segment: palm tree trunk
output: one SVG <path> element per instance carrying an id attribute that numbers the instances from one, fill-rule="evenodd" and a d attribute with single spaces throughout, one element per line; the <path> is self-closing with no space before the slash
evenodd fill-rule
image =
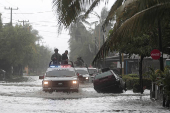
<path id="1" fill-rule="evenodd" d="M 160 70 L 163 71 L 164 71 L 163 57 L 162 46 L 162 40 L 161 27 L 160 19 L 158 19 L 158 26 L 159 40 L 159 48 L 161 53 L 160 60 Z"/>
<path id="2" fill-rule="evenodd" d="M 140 85 L 140 89 L 142 95 L 143 93 L 143 86 L 142 73 L 142 62 L 144 58 L 144 56 L 142 54 L 140 59 L 139 66 L 139 73 L 140 81 L 139 79 Z"/>
<path id="3" fill-rule="evenodd" d="M 162 20 L 158 19 L 158 27 L 159 41 L 159 48 L 161 53 L 160 60 L 160 69 L 163 73 L 164 69 L 163 57 L 162 46 L 162 40 L 161 27 L 161 21 Z M 164 94 L 163 95 L 163 101 L 162 106 L 165 107 L 165 102 L 166 98 Z"/>

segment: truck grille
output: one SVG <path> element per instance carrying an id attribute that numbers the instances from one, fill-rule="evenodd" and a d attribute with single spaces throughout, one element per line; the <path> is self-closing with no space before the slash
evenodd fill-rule
<path id="1" fill-rule="evenodd" d="M 52 87 L 67 87 L 71 86 L 71 81 L 52 81 Z"/>

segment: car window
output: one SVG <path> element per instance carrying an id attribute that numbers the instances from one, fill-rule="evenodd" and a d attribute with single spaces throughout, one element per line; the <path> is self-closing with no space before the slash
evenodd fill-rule
<path id="1" fill-rule="evenodd" d="M 75 72 L 71 70 L 63 69 L 55 69 L 57 70 L 48 71 L 46 74 L 47 77 L 52 77 L 50 76 L 55 77 L 68 77 L 75 76 Z"/>
<path id="2" fill-rule="evenodd" d="M 85 70 L 76 70 L 76 72 L 78 72 L 80 74 L 87 74 L 89 73 Z"/>
<path id="3" fill-rule="evenodd" d="M 95 78 L 95 79 L 99 79 L 110 75 L 114 75 L 110 72 L 112 71 L 106 71 L 108 72 L 101 73 L 96 75 Z"/>
<path id="4" fill-rule="evenodd" d="M 89 74 L 96 74 L 97 72 L 97 70 L 95 69 L 89 69 Z"/>

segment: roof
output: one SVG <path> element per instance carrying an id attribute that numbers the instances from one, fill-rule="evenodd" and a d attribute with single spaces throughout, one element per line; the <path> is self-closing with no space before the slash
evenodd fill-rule
<path id="1" fill-rule="evenodd" d="M 51 67 L 53 68 L 50 67 L 46 69 L 48 70 L 47 71 L 60 70 L 65 70 L 74 71 L 74 68 L 72 67 Z"/>
<path id="2" fill-rule="evenodd" d="M 82 68 L 78 67 L 80 68 L 75 67 L 75 70 L 87 70 L 87 68 L 85 67 Z"/>

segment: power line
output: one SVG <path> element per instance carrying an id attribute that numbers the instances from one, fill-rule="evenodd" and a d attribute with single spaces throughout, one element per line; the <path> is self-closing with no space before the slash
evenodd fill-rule
<path id="1" fill-rule="evenodd" d="M 31 22 L 32 24 L 41 23 L 41 22 L 44 23 L 42 22 L 47 23 L 55 23 L 57 21 L 36 21 L 38 22 L 34 21 L 36 22 Z M 3 18 L 10 19 L 9 17 L 2 17 L 3 20 Z M 11 19 L 17 21 L 19 20 Z M 42 24 L 37 24 L 40 25 Z"/>
<path id="2" fill-rule="evenodd" d="M 18 10 L 18 6 L 16 9 L 14 9 L 11 7 L 7 8 L 5 7 L 6 10 L 11 10 L 11 21 L 10 22 L 12 27 L 12 10 Z"/>
<path id="3" fill-rule="evenodd" d="M 5 0 L 5 1 L 11 5 L 17 7 L 9 2 L 9 1 Z M 25 18 L 24 14 L 23 17 Z M 19 10 L 20 12 L 20 9 Z M 13 14 L 14 14 L 14 13 L 13 12 Z"/>
<path id="4" fill-rule="evenodd" d="M 54 13 L 51 11 L 42 11 L 44 12 L 40 12 L 30 13 L 13 13 L 16 14 L 31 14 L 44 13 Z"/>
<path id="5" fill-rule="evenodd" d="M 23 22 L 23 27 L 24 25 L 24 23 L 27 22 L 29 22 L 29 20 L 27 21 L 26 20 L 20 21 L 18 19 L 18 22 Z"/>
<path id="6" fill-rule="evenodd" d="M 36 27 L 36 25 L 39 26 L 50 27 L 56 27 L 58 26 L 54 26 L 44 25 L 38 24 L 34 24 Z"/>
<path id="7" fill-rule="evenodd" d="M 56 23 L 56 21 L 39 21 L 37 22 L 35 21 L 30 23 L 42 23 L 40 22 L 45 23 Z"/>
<path id="8" fill-rule="evenodd" d="M 56 33 L 58 32 L 54 32 L 46 31 L 38 30 L 38 31 L 51 33 Z M 70 35 L 67 33 L 59 33 L 65 35 Z"/>

